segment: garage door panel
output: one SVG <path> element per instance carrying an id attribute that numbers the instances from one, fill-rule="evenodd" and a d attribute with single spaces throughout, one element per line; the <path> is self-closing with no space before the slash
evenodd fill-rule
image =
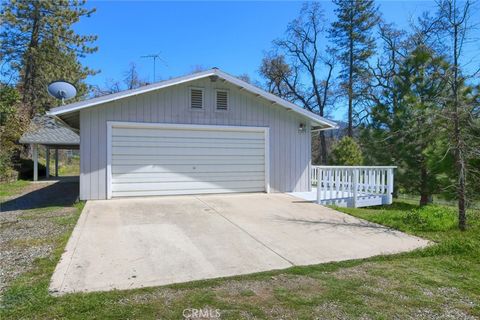
<path id="1" fill-rule="evenodd" d="M 115 137 L 137 137 L 140 139 L 143 137 L 177 137 L 182 139 L 191 138 L 217 138 L 220 136 L 224 139 L 254 139 L 263 140 L 264 136 L 263 132 L 247 131 L 236 131 L 214 130 L 208 130 L 190 129 L 186 130 L 182 129 L 157 129 L 153 128 L 149 129 L 143 128 L 114 128 L 115 133 L 114 134 Z"/>
<path id="2" fill-rule="evenodd" d="M 114 184 L 112 188 L 112 192 L 121 191 L 149 191 L 176 190 L 181 191 L 187 189 L 195 190 L 214 189 L 222 189 L 245 188 L 261 188 L 264 184 L 263 179 L 258 181 L 221 181 L 209 182 L 201 181 L 179 182 L 151 183 L 143 183 L 121 184 Z"/>
<path id="3" fill-rule="evenodd" d="M 218 165 L 225 164 L 225 159 L 211 158 L 204 157 L 204 158 L 195 157 L 195 159 L 185 158 L 180 159 L 176 158 L 164 159 L 152 157 L 146 159 L 142 157 L 132 156 L 131 158 L 125 159 L 119 159 L 115 158 L 112 162 L 113 165 L 129 165 L 133 163 L 139 165 L 171 165 L 175 164 L 196 165 Z M 229 164 L 250 164 L 263 165 L 265 161 L 263 156 L 257 156 L 253 157 L 233 157 L 227 160 Z"/>
<path id="4" fill-rule="evenodd" d="M 264 167 L 263 165 L 239 164 L 196 165 L 195 166 L 189 165 L 175 164 L 170 165 L 116 165 L 112 167 L 112 174 L 119 173 L 131 173 L 135 172 L 152 173 L 170 172 L 175 173 L 210 172 L 230 172 L 234 171 L 239 172 L 256 172 L 263 171 Z"/>
<path id="5" fill-rule="evenodd" d="M 225 139 L 213 138 L 209 139 L 203 138 L 167 138 L 159 137 L 161 138 L 149 137 L 142 137 L 135 140 L 135 137 L 117 137 L 112 140 L 112 146 L 137 146 L 140 144 L 146 146 L 174 146 L 178 145 L 187 146 L 191 145 L 208 146 L 216 145 L 220 144 L 229 146 L 231 145 L 235 146 L 250 145 L 256 145 L 260 146 L 264 145 L 264 141 L 261 139 Z"/>
<path id="6" fill-rule="evenodd" d="M 205 155 L 195 155 L 182 158 L 185 159 L 192 159 L 192 161 L 209 159 L 224 160 L 228 163 L 230 161 L 238 159 L 244 160 L 245 159 L 254 159 L 252 158 L 259 159 L 264 159 L 264 156 L 252 155 L 240 155 L 242 156 L 234 155 L 218 155 L 213 158 L 209 154 Z M 158 160 L 174 160 L 183 159 L 178 157 L 178 155 L 150 155 L 146 154 L 146 155 L 131 154 L 121 155 L 116 155 L 112 160 L 123 160 L 136 159 L 141 160 L 139 159 Z"/>
<path id="7" fill-rule="evenodd" d="M 219 175 L 215 176 L 211 176 L 204 174 L 197 174 L 195 175 L 191 174 L 187 175 L 177 174 L 164 174 L 166 175 L 158 174 L 152 175 L 145 177 L 139 177 L 134 175 L 127 177 L 119 177 L 118 178 L 116 174 L 112 179 L 113 184 L 132 183 L 153 183 L 176 182 L 189 182 L 202 181 L 217 182 L 240 181 L 249 181 L 264 180 L 259 179 L 259 172 L 254 172 L 252 173 L 248 173 L 248 175 L 234 175 L 226 173 L 223 176 Z"/>
<path id="8" fill-rule="evenodd" d="M 175 155 L 179 156 L 204 155 L 209 155 L 213 156 L 222 155 L 264 155 L 264 148 L 208 148 L 204 147 L 200 148 L 185 148 L 180 146 L 178 147 L 159 148 L 147 147 L 112 147 L 112 155 L 123 154 L 154 155 Z"/>
<path id="9" fill-rule="evenodd" d="M 244 131 L 240 129 L 224 130 L 218 130 L 211 128 L 201 130 L 195 129 L 133 128 L 113 127 L 111 145 L 111 181 L 110 190 L 112 197 L 187 194 L 265 191 L 265 134 L 262 129 L 255 131 Z"/>
<path id="10" fill-rule="evenodd" d="M 231 189 L 220 188 L 216 189 L 194 189 L 172 190 L 166 190 L 158 191 L 160 190 L 152 191 L 128 191 L 122 192 L 118 191 L 113 194 L 112 193 L 113 197 L 131 197 L 154 196 L 176 195 L 183 194 L 201 194 L 224 193 L 252 192 L 257 192 L 262 191 L 257 188 L 240 188 L 236 187 Z"/>
<path id="11" fill-rule="evenodd" d="M 141 172 L 131 173 L 119 173 L 112 175 L 112 181 L 116 181 L 120 182 L 125 181 L 141 182 L 150 180 L 159 182 L 172 180 L 177 181 L 181 179 L 190 179 L 196 181 L 212 181 L 212 179 L 225 179 L 248 180 L 255 179 L 265 173 L 262 169 L 261 171 L 243 172 L 233 172 L 229 171 L 225 172 L 193 172 L 186 174 L 173 172 L 153 173 L 150 172 L 146 173 Z"/>
<path id="12" fill-rule="evenodd" d="M 241 147 L 256 148 L 260 149 L 264 148 L 264 144 L 257 141 L 248 143 L 237 144 L 233 144 L 229 142 L 212 142 L 204 141 L 200 142 L 186 141 L 182 140 L 177 142 L 164 142 L 148 141 L 126 142 L 113 142 L 112 145 L 114 147 L 148 147 L 167 148 L 171 147 L 196 148 L 235 148 L 239 146 Z"/>

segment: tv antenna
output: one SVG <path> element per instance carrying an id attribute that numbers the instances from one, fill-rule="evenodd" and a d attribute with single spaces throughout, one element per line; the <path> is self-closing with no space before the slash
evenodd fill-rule
<path id="1" fill-rule="evenodd" d="M 167 65 L 165 61 L 161 58 L 160 54 L 150 54 L 146 55 L 140 57 L 142 58 L 148 58 L 153 59 L 153 82 L 157 81 L 156 80 L 156 60 L 158 59 L 164 63 L 166 65 Z"/>
<path id="2" fill-rule="evenodd" d="M 53 97 L 57 99 L 61 100 L 63 106 L 65 100 L 71 99 L 72 98 L 76 96 L 77 92 L 77 90 L 73 84 L 69 82 L 62 80 L 58 80 L 50 83 L 47 88 L 49 94 Z"/>

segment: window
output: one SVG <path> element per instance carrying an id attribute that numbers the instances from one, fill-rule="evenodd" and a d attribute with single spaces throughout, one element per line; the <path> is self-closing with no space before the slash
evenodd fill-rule
<path id="1" fill-rule="evenodd" d="M 190 98 L 191 108 L 194 109 L 203 109 L 204 103 L 204 90 L 201 88 L 190 88 Z"/>
<path id="2" fill-rule="evenodd" d="M 228 108 L 228 99 L 229 101 L 228 91 L 226 90 L 216 90 L 216 110 L 227 110 Z"/>

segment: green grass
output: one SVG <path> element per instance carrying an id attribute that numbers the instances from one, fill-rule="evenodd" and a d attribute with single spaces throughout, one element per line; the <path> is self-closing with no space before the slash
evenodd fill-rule
<path id="1" fill-rule="evenodd" d="M 73 157 L 70 159 L 70 163 L 68 163 L 64 161 L 59 161 L 58 166 L 58 172 L 59 176 L 78 176 L 80 173 L 80 158 L 78 157 Z M 55 174 L 55 164 L 54 160 L 53 155 L 51 156 L 49 170 L 50 168 L 50 174 L 53 175 Z M 39 164 L 46 166 L 46 160 L 43 156 L 39 156 Z"/>
<path id="2" fill-rule="evenodd" d="M 25 187 L 29 184 L 29 181 L 23 180 L 17 180 L 17 181 L 9 183 L 0 183 L 0 200 L 5 197 L 9 197 L 19 193 Z"/>
<path id="3" fill-rule="evenodd" d="M 435 244 L 425 249 L 397 255 L 309 266 L 236 277 L 193 282 L 162 287 L 88 294 L 71 294 L 60 297 L 50 296 L 47 291 L 50 277 L 67 241 L 70 231 L 57 240 L 54 256 L 36 261 L 33 270 L 19 277 L 5 294 L 0 311 L 0 319 L 34 318 L 39 319 L 63 318 L 70 319 L 181 319 L 184 308 L 220 309 L 223 319 L 257 319 L 370 318 L 380 319 L 403 318 L 451 318 L 480 317 L 480 211 L 468 211 L 469 229 L 463 233 L 456 229 L 457 219 L 453 208 L 438 206 L 419 207 L 408 202 L 396 202 L 391 206 L 354 209 L 350 208 L 338 209 L 349 214 L 411 233 L 432 240 Z M 61 220 L 71 231 L 77 218 Z M 83 202 L 78 205 L 79 213 Z"/>

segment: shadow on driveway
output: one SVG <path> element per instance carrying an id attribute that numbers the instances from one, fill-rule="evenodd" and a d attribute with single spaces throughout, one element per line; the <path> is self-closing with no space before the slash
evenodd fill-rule
<path id="1" fill-rule="evenodd" d="M 0 214 L 4 212 L 20 210 L 24 210 L 56 206 L 70 206 L 77 201 L 79 193 L 79 186 L 78 182 L 67 182 L 61 181 L 59 182 L 44 184 L 38 184 L 38 189 L 26 193 L 18 197 L 6 201 L 0 204 Z"/>

